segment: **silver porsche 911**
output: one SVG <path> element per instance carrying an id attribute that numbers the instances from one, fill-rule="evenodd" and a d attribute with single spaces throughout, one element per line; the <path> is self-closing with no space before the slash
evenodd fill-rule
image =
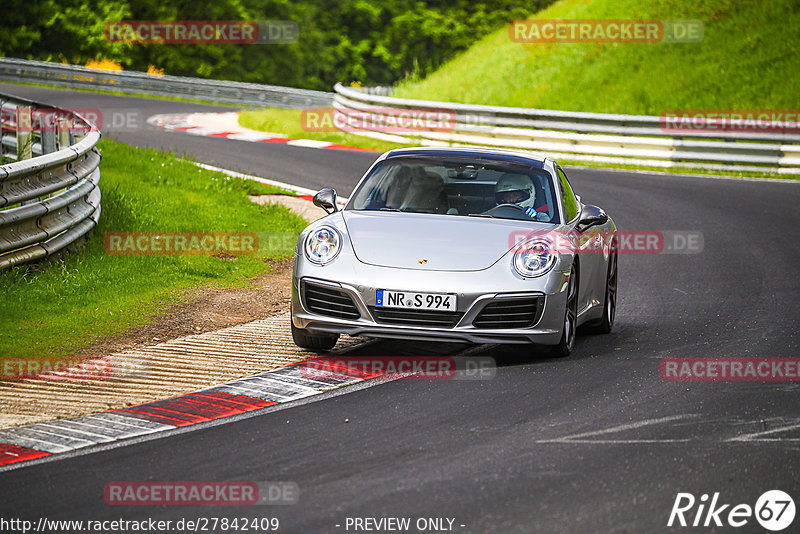
<path id="1" fill-rule="evenodd" d="M 614 322 L 617 284 L 616 226 L 601 208 L 582 204 L 571 188 L 567 176 L 554 160 L 507 151 L 472 148 L 411 148 L 390 151 L 380 156 L 363 177 L 342 210 L 338 208 L 334 189 L 322 189 L 313 200 L 329 214 L 302 231 L 295 250 L 291 310 L 293 339 L 298 346 L 319 351 L 331 349 L 340 335 L 481 343 L 531 343 L 551 346 L 554 354 L 564 356 L 572 351 L 578 326 L 600 333 L 610 332 Z"/>

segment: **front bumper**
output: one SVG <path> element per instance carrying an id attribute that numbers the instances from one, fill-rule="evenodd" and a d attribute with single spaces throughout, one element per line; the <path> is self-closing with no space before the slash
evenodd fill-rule
<path id="1" fill-rule="evenodd" d="M 296 327 L 319 333 L 335 333 L 369 337 L 480 343 L 536 343 L 546 345 L 554 345 L 560 342 L 564 320 L 568 266 L 558 265 L 550 273 L 538 278 L 523 278 L 502 261 L 485 270 L 464 272 L 395 269 L 364 264 L 358 261 L 351 262 L 338 260 L 327 266 L 312 265 L 301 256 L 295 258 L 292 289 L 292 321 Z M 452 327 L 422 325 L 390 324 L 375 317 L 374 308 L 377 289 L 456 294 L 459 318 Z M 535 323 L 523 328 L 482 328 L 474 326 L 472 322 L 488 304 L 519 298 L 541 298 L 542 304 Z M 301 295 L 301 284 L 307 282 L 320 286 L 334 288 L 351 298 L 360 316 L 354 319 L 333 317 L 310 311 Z"/>

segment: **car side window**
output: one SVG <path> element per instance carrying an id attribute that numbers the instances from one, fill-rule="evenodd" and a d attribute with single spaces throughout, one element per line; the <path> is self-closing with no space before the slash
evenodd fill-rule
<path id="1" fill-rule="evenodd" d="M 576 198 L 570 186 L 566 176 L 562 169 L 558 166 L 557 171 L 559 176 L 562 194 L 562 202 L 565 212 L 567 221 L 571 221 L 578 215 Z"/>

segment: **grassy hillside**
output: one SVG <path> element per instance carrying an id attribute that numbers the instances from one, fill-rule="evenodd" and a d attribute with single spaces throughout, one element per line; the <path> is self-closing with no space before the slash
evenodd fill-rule
<path id="1" fill-rule="evenodd" d="M 704 39 L 698 43 L 626 43 L 524 44 L 511 41 L 507 29 L 491 34 L 424 80 L 401 84 L 395 94 L 403 97 L 471 103 L 584 111 L 657 115 L 669 109 L 796 109 L 799 103 L 800 71 L 800 4 L 795 0 L 695 0 L 561 0 L 536 15 L 535 19 L 698 19 L 704 22 Z"/>

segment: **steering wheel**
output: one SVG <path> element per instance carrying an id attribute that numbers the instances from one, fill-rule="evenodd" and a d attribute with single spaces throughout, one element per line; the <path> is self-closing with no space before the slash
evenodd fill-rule
<path id="1" fill-rule="evenodd" d="M 516 204 L 510 203 L 506 203 L 504 204 L 500 204 L 484 212 L 486 214 L 491 214 L 491 212 L 505 208 L 513 208 L 521 212 L 525 213 L 525 209 L 520 206 Z"/>

